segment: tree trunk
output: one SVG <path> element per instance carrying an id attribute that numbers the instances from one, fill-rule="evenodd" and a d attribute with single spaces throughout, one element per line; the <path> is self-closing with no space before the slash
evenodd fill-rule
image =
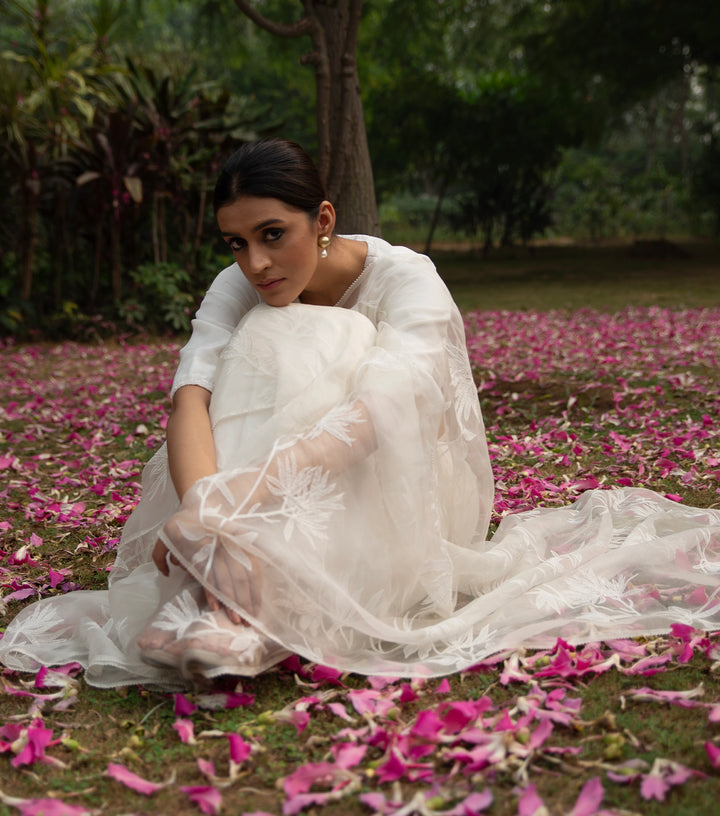
<path id="1" fill-rule="evenodd" d="M 151 214 L 152 222 L 151 232 L 152 236 L 153 254 L 153 259 L 156 266 L 160 263 L 160 253 L 158 227 L 158 207 L 159 195 L 156 190 L 153 194 Z"/>
<path id="2" fill-rule="evenodd" d="M 275 35 L 285 37 L 310 36 L 314 50 L 302 60 L 314 68 L 316 80 L 316 114 L 318 145 L 318 167 L 338 215 L 337 231 L 349 233 L 381 234 L 362 105 L 356 59 L 357 36 L 362 8 L 362 0 L 337 0 L 331 4 L 323 0 L 302 0 L 306 16 L 292 24 L 275 23 L 260 13 L 249 0 L 235 0 L 237 7 L 256 24 Z"/>
<path id="3" fill-rule="evenodd" d="M 121 249 L 121 234 L 120 221 L 117 212 L 113 212 L 110 220 L 111 242 L 111 277 L 112 283 L 113 301 L 116 305 L 120 303 L 122 295 L 122 272 Z"/>
<path id="4" fill-rule="evenodd" d="M 32 144 L 29 149 L 29 159 L 27 167 L 27 173 L 22 186 L 22 193 L 21 260 L 21 299 L 25 301 L 29 300 L 32 294 L 35 250 L 37 235 L 37 216 L 40 198 L 41 185 L 35 165 L 35 151 Z"/>
<path id="5" fill-rule="evenodd" d="M 680 144 L 681 172 L 682 178 L 686 181 L 689 177 L 689 149 L 688 128 L 686 124 L 686 111 L 690 93 L 690 77 L 686 73 L 681 80 L 681 84 L 676 123 L 676 127 L 678 134 Z"/>
<path id="6" fill-rule="evenodd" d="M 426 255 L 430 253 L 432 242 L 439 218 L 449 178 L 449 173 L 443 176 L 436 200 L 436 204 L 433 213 L 424 249 Z"/>
<path id="7" fill-rule="evenodd" d="M 164 264 L 167 263 L 167 235 L 166 212 L 166 205 L 167 195 L 164 191 L 159 201 L 159 229 L 160 251 L 160 262 Z"/>
<path id="8" fill-rule="evenodd" d="M 95 228 L 95 242 L 94 251 L 92 280 L 90 294 L 90 307 L 95 308 L 97 301 L 100 283 L 100 276 L 103 248 L 103 213 L 99 208 Z"/>
<path id="9" fill-rule="evenodd" d="M 186 266 L 186 271 L 192 275 L 196 272 L 199 264 L 199 254 L 202 244 L 204 225 L 204 219 L 207 200 L 207 192 L 206 181 L 204 180 L 201 188 L 198 205 L 193 243 L 188 264 Z"/>
<path id="10" fill-rule="evenodd" d="M 482 253 L 483 257 L 487 257 L 492 249 L 493 241 L 493 232 L 494 222 L 492 218 L 488 218 L 484 222 L 483 226 L 484 238 Z"/>
<path id="11" fill-rule="evenodd" d="M 649 102 L 647 114 L 647 142 L 646 165 L 646 171 L 649 172 L 654 169 L 656 161 L 657 127 L 658 107 L 657 96 L 653 96 Z"/>
<path id="12" fill-rule="evenodd" d="M 32 292 L 34 260 L 37 226 L 38 195 L 30 191 L 25 200 L 25 205 L 23 215 L 23 236 L 21 244 L 22 258 L 21 298 L 26 301 L 30 299 Z"/>

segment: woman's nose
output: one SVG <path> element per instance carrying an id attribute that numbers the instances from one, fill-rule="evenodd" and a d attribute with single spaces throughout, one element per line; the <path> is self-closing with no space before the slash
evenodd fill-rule
<path id="1" fill-rule="evenodd" d="M 250 245 L 248 248 L 248 257 L 249 267 L 248 272 L 256 275 L 261 273 L 270 266 L 270 262 L 268 254 L 264 247 L 261 245 Z"/>

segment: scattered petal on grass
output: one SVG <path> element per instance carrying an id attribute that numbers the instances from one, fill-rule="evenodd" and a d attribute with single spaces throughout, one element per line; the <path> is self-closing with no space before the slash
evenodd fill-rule
<path id="1" fill-rule="evenodd" d="M 664 801 L 667 793 L 671 787 L 682 784 L 695 775 L 701 774 L 679 763 L 662 758 L 656 758 L 650 772 L 643 776 L 641 784 L 641 794 L 643 798 Z"/>
<path id="2" fill-rule="evenodd" d="M 194 727 L 192 721 L 178 718 L 173 724 L 173 728 L 178 734 L 182 742 L 188 744 L 196 744 L 194 733 Z"/>
<path id="3" fill-rule="evenodd" d="M 52 729 L 45 728 L 41 722 L 36 721 L 25 729 L 18 739 L 13 748 L 17 752 L 11 763 L 15 768 L 37 762 L 46 762 L 49 760 L 45 756 L 45 751 L 52 739 Z"/>
<path id="4" fill-rule="evenodd" d="M 518 816 L 547 816 L 548 812 L 542 800 L 537 793 L 535 785 L 533 783 L 521 791 L 518 801 Z"/>
<path id="5" fill-rule="evenodd" d="M 708 741 L 704 743 L 704 748 L 708 757 L 713 768 L 720 768 L 720 748 L 713 743 Z"/>
<path id="6" fill-rule="evenodd" d="M 602 802 L 604 793 L 602 784 L 598 776 L 589 780 L 585 783 L 573 808 L 568 816 L 592 816 L 596 814 Z"/>
<path id="7" fill-rule="evenodd" d="M 179 717 L 186 717 L 197 711 L 197 706 L 180 693 L 174 695 L 174 713 Z"/>
<path id="8" fill-rule="evenodd" d="M 8 796 L 0 790 L 0 803 L 16 808 L 21 816 L 98 816 L 102 811 L 89 809 L 81 805 L 68 804 L 59 799 L 42 798 L 24 799 Z"/>
<path id="9" fill-rule="evenodd" d="M 694 698 L 701 697 L 704 693 L 704 689 L 702 684 L 694 688 L 682 691 L 660 691 L 646 687 L 638 689 L 632 689 L 623 692 L 623 696 L 631 698 L 640 701 L 648 701 L 659 702 L 676 705 L 687 708 L 702 707 L 704 704 L 700 702 L 695 702 Z"/>
<path id="10" fill-rule="evenodd" d="M 106 775 L 138 793 L 148 796 L 152 795 L 173 782 L 174 776 L 165 783 L 156 783 L 146 780 L 132 772 L 123 765 L 114 763 L 109 763 L 107 768 Z"/>
<path id="11" fill-rule="evenodd" d="M 223 709 L 228 710 L 240 707 L 249 707 L 253 705 L 255 701 L 255 695 L 244 693 L 230 693 L 222 692 L 220 693 L 211 693 L 201 694 L 197 696 L 197 704 L 199 708 L 209 710 L 218 710 Z"/>
<path id="12" fill-rule="evenodd" d="M 230 757 L 231 761 L 237 764 L 240 764 L 246 760 L 250 755 L 252 750 L 252 746 L 243 740 L 239 734 L 233 733 L 228 733 L 227 736 L 229 743 Z"/>
<path id="13" fill-rule="evenodd" d="M 447 694 L 451 691 L 449 682 L 447 678 L 444 678 L 437 687 L 435 691 L 436 694 Z"/>
<path id="14" fill-rule="evenodd" d="M 211 786 L 186 786 L 180 788 L 181 792 L 185 793 L 190 799 L 195 804 L 199 807 L 202 813 L 213 816 L 219 813 L 222 805 L 222 796 L 219 790 Z"/>

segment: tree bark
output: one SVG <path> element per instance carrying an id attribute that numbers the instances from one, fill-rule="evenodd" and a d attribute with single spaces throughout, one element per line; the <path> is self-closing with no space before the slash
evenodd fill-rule
<path id="1" fill-rule="evenodd" d="M 33 191 L 25 190 L 24 195 L 22 241 L 21 240 L 22 257 L 21 299 L 25 301 L 30 300 L 32 294 L 33 282 L 34 261 L 37 227 L 38 194 Z"/>
<path id="2" fill-rule="evenodd" d="M 656 161 L 657 129 L 658 106 L 657 95 L 654 95 L 649 102 L 647 114 L 647 142 L 646 165 L 646 171 L 649 172 L 654 169 Z"/>
<path id="3" fill-rule="evenodd" d="M 316 82 L 316 116 L 318 147 L 318 168 L 338 214 L 337 231 L 349 233 L 381 234 L 374 188 L 372 169 L 367 142 L 356 57 L 357 39 L 363 0 L 337 0 L 331 4 L 323 0 L 302 0 L 305 16 L 291 25 L 272 21 L 259 12 L 249 0 L 234 0 L 240 11 L 260 27 L 277 36 L 286 37 L 310 36 L 314 48 L 302 61 L 314 68 Z"/>
<path id="4" fill-rule="evenodd" d="M 424 254 L 429 255 L 435 231 L 437 226 L 449 179 L 449 172 L 443 176 L 437 195 L 436 202 L 424 248 Z"/>
<path id="5" fill-rule="evenodd" d="M 121 232 L 119 216 L 114 210 L 111 214 L 110 224 L 111 244 L 111 274 L 113 301 L 115 305 L 121 303 L 122 293 L 122 269 L 121 246 Z"/>

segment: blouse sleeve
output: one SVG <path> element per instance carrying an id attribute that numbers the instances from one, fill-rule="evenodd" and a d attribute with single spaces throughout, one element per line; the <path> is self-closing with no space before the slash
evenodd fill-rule
<path id="1" fill-rule="evenodd" d="M 174 377 L 171 393 L 171 398 L 179 388 L 186 385 L 199 385 L 213 392 L 217 366 L 220 354 L 227 343 L 236 325 L 244 314 L 260 302 L 260 298 L 247 281 L 237 264 L 233 264 L 222 271 L 216 278 L 207 292 L 192 322 L 192 334 L 189 341 L 180 351 L 180 361 Z"/>

